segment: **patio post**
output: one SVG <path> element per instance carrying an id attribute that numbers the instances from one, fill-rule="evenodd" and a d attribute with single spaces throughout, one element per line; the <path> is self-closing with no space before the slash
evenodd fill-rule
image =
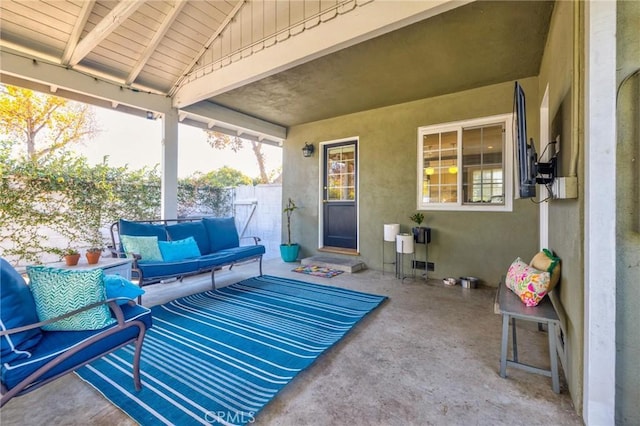
<path id="1" fill-rule="evenodd" d="M 177 217 L 177 198 L 178 176 L 178 113 L 177 109 L 173 108 L 163 114 L 162 152 L 161 163 L 161 219 L 171 219 Z"/>

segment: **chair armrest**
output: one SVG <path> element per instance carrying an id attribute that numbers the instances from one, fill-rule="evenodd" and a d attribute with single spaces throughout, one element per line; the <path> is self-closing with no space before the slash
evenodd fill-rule
<path id="1" fill-rule="evenodd" d="M 48 320 L 35 323 L 29 325 L 6 330 L 0 330 L 0 336 L 9 335 L 34 329 L 56 322 L 104 304 L 108 304 L 114 314 L 119 325 L 124 325 L 124 315 L 121 308 L 117 303 L 117 300 L 127 300 L 130 304 L 136 302 L 131 299 L 122 297 L 118 297 L 98 302 L 96 302 L 65 314 Z"/>
<path id="2" fill-rule="evenodd" d="M 259 237 L 255 236 L 243 236 L 245 237 L 240 237 L 240 239 L 253 239 L 255 245 L 258 245 L 261 240 Z"/>

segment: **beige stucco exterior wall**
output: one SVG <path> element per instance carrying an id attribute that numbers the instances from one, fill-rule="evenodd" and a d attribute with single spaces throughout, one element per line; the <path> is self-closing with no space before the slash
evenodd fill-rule
<path id="1" fill-rule="evenodd" d="M 561 280 L 552 298 L 561 318 L 565 340 L 566 361 L 565 374 L 573 402 L 578 413 L 582 413 L 584 333 L 584 190 L 584 160 L 583 137 L 577 126 L 582 122 L 577 117 L 578 110 L 575 95 L 581 93 L 577 76 L 582 70 L 576 68 L 574 53 L 575 37 L 574 24 L 575 2 L 556 2 L 540 71 L 538 92 L 540 96 L 536 104 L 540 105 L 545 89 L 549 89 L 549 104 L 550 140 L 560 135 L 558 174 L 562 176 L 570 176 L 572 156 L 577 149 L 578 156 L 576 167 L 578 179 L 578 199 L 553 200 L 549 202 L 549 248 L 561 258 L 562 266 Z"/>
<path id="2" fill-rule="evenodd" d="M 311 142 L 318 148 L 322 142 L 354 137 L 359 139 L 359 158 L 360 258 L 369 268 L 382 270 L 382 247 L 383 225 L 387 223 L 400 223 L 402 232 L 410 231 L 412 223 L 408 217 L 417 210 L 417 128 L 422 126 L 513 112 L 513 81 L 438 97 L 411 102 L 302 125 L 291 128 L 285 143 L 283 164 L 296 164 L 283 170 L 283 200 L 292 197 L 302 208 L 296 212 L 292 233 L 301 245 L 302 256 L 316 255 L 318 246 L 318 220 L 320 177 L 320 156 L 318 152 L 311 158 L 302 158 L 301 150 L 305 142 Z M 538 215 L 536 205 L 529 200 L 515 200 L 513 212 L 467 212 L 425 211 L 425 224 L 432 228 L 432 242 L 429 246 L 429 261 L 435 263 L 435 270 L 430 277 L 473 276 L 494 287 L 517 255 L 528 260 L 536 253 L 538 238 Z M 537 139 L 538 112 L 531 108 L 528 112 L 529 135 Z M 537 100 L 537 78 L 520 80 L 528 96 Z M 418 256 L 424 255 L 424 247 L 418 247 Z M 387 256 L 394 256 L 388 249 Z"/>
<path id="3" fill-rule="evenodd" d="M 617 175 L 616 259 L 617 282 L 616 311 L 616 425 L 640 425 L 640 369 L 638 362 L 640 358 L 640 310 L 637 305 L 640 300 L 640 102 L 640 37 L 640 1 L 622 1 L 617 3 L 617 82 L 619 89 L 617 103 Z"/>

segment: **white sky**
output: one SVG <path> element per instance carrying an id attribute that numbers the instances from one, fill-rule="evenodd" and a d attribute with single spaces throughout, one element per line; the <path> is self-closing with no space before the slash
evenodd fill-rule
<path id="1" fill-rule="evenodd" d="M 74 151 L 85 156 L 91 164 L 101 163 L 105 155 L 109 156 L 108 165 L 116 167 L 127 165 L 132 171 L 147 166 L 153 166 L 161 162 L 162 119 L 151 120 L 99 107 L 94 107 L 97 125 L 101 132 L 92 140 L 76 146 Z M 258 177 L 259 172 L 256 160 L 248 142 L 240 152 L 236 153 L 229 149 L 223 150 L 212 149 L 207 143 L 205 133 L 202 129 L 180 124 L 178 140 L 178 174 L 180 178 L 188 177 L 197 171 L 205 173 L 218 169 L 226 165 L 240 171 L 251 178 Z M 265 155 L 267 174 L 282 165 L 282 148 L 264 144 L 262 149 Z"/>

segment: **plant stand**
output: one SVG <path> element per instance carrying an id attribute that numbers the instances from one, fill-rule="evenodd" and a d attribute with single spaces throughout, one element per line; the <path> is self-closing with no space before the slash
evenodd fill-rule
<path id="1" fill-rule="evenodd" d="M 415 254 L 414 243 L 412 234 L 398 234 L 396 237 L 396 278 L 403 280 L 409 277 L 404 272 L 404 258 L 405 254 L 411 255 L 412 277 L 415 278 Z"/>

